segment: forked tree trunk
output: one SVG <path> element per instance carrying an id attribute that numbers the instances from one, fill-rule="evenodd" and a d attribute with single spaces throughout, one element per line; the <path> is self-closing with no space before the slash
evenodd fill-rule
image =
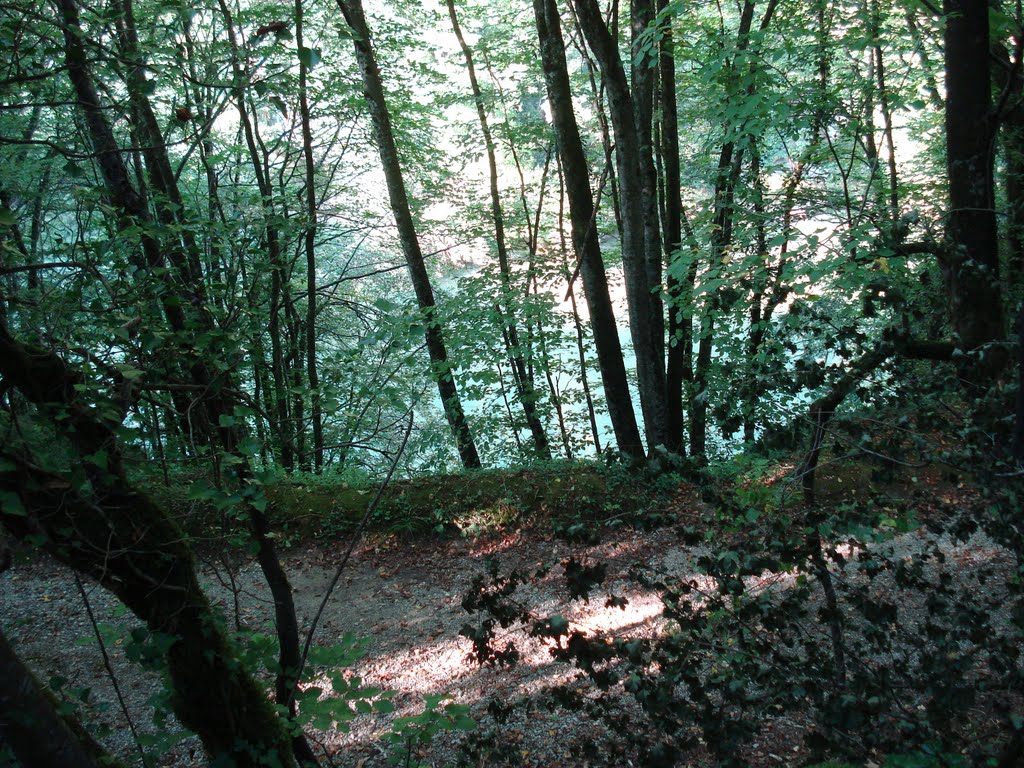
<path id="1" fill-rule="evenodd" d="M 204 332 L 212 338 L 216 333 L 202 287 L 203 277 L 199 260 L 187 234 L 189 226 L 182 226 L 181 243 L 171 241 L 166 248 L 152 233 L 157 230 L 127 172 L 111 128 L 99 100 L 82 41 L 83 33 L 75 0 L 59 0 L 64 24 L 65 56 L 69 74 L 87 124 L 89 137 L 98 152 L 97 158 L 112 206 L 117 210 L 122 226 L 141 227 L 145 265 L 166 283 L 162 298 L 169 326 L 183 339 Z M 276 682 L 278 703 L 289 707 L 293 695 L 299 663 L 297 622 L 291 588 L 276 552 L 265 512 L 249 503 L 244 507 L 257 548 L 257 557 L 274 600 L 276 628 L 280 646 L 280 670 Z M 249 479 L 248 457 L 239 451 L 242 434 L 233 421 L 233 396 L 231 378 L 215 375 L 202 353 L 180 346 L 191 381 L 203 393 L 195 415 L 203 418 L 205 435 L 211 446 L 236 459 L 235 483 L 242 485 Z M 141 121 L 143 134 L 147 139 L 144 168 L 155 189 L 161 192 L 154 201 L 160 223 L 179 221 L 187 224 L 185 209 L 174 201 L 182 201 L 145 92 L 146 87 L 137 58 L 128 83 L 134 114 Z M 136 56 L 130 0 L 122 0 L 124 37 L 128 44 L 127 52 Z M 316 763 L 312 752 L 301 733 L 294 737 L 295 751 L 304 762 Z M 137 496 L 134 490 L 117 487 L 111 493 Z M 163 270 L 164 251 L 168 254 L 171 270 Z M 222 2 L 226 19 L 230 22 L 230 15 Z M 240 110 L 244 121 L 245 111 L 240 102 Z"/>
<path id="2" fill-rule="evenodd" d="M 101 412 L 81 398 L 82 378 L 52 352 L 22 344 L 0 323 L 0 376 L 37 407 L 71 446 L 89 482 L 83 486 L 39 467 L 30 458 L 15 453 L 7 446 L 0 448 L 5 467 L 0 472 L 0 485 L 18 496 L 25 515 L 4 513 L 4 525 L 17 536 L 43 535 L 47 551 L 60 561 L 89 576 L 118 596 L 152 631 L 168 638 L 167 663 L 172 688 L 171 705 L 182 724 L 196 732 L 211 755 L 229 759 L 241 768 L 263 766 L 277 761 L 286 768 L 296 765 L 291 738 L 273 706 L 237 658 L 201 588 L 184 535 L 151 500 L 128 483 L 115 433 L 116 425 L 102 420 Z"/>
<path id="3" fill-rule="evenodd" d="M 653 71 L 648 61 L 633 64 L 633 91 L 628 83 L 616 40 L 605 23 L 596 0 L 574 0 L 582 32 L 600 67 L 608 95 L 610 116 L 614 130 L 622 220 L 622 254 L 632 342 L 636 359 L 638 385 L 648 450 L 667 445 L 667 423 L 663 303 L 661 297 L 661 253 L 657 217 L 656 183 L 651 142 Z M 636 11 L 641 19 L 653 14 L 653 6 L 646 1 L 638 3 Z"/>
<path id="4" fill-rule="evenodd" d="M 626 372 L 599 245 L 592 223 L 594 207 L 586 158 L 574 113 L 559 16 L 554 0 L 533 0 L 540 49 L 556 138 L 569 206 L 573 241 L 591 317 L 591 324 L 609 413 L 619 450 L 629 456 L 642 459 L 644 451 L 627 383 Z"/>

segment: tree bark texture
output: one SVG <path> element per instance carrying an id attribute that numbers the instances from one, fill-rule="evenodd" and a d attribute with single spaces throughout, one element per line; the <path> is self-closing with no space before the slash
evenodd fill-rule
<path id="1" fill-rule="evenodd" d="M 675 269 L 671 268 L 674 263 L 682 261 L 682 214 L 680 157 L 676 92 L 675 63 L 671 20 L 664 29 L 659 50 L 659 65 L 661 108 L 661 153 L 663 169 L 664 215 L 662 226 L 662 239 L 666 268 L 666 285 L 668 297 L 668 332 L 669 344 L 666 351 L 666 436 L 668 449 L 685 454 L 683 385 L 686 378 L 687 347 L 692 347 L 692 284 L 677 264 Z M 659 11 L 667 5 L 667 0 L 660 0 Z"/>
<path id="2" fill-rule="evenodd" d="M 0 377 L 38 407 L 71 445 L 88 477 L 87 487 L 36 466 L 30 459 L 1 448 L 3 457 L 11 467 L 0 472 L 0 485 L 16 493 L 28 515 L 4 515 L 4 524 L 16 535 L 43 534 L 47 551 L 62 562 L 97 581 L 119 597 L 153 631 L 171 638 L 167 660 L 172 689 L 171 705 L 181 722 L 198 734 L 211 755 L 230 757 L 239 767 L 265 765 L 267 759 L 280 761 L 283 766 L 295 766 L 291 740 L 273 706 L 238 660 L 198 582 L 191 553 L 183 535 L 158 506 L 127 482 L 113 424 L 103 420 L 95 408 L 79 398 L 80 377 L 52 352 L 22 344 L 0 322 Z"/>
<path id="3" fill-rule="evenodd" d="M 982 352 L 979 348 L 1004 337 L 1004 321 L 999 277 L 998 244 L 994 197 L 993 142 L 995 127 L 991 98 L 989 4 L 975 0 L 945 0 L 943 7 L 946 16 L 945 43 L 947 167 L 949 179 L 950 208 L 946 232 L 948 247 L 941 264 L 948 292 L 951 321 L 961 349 L 969 355 L 969 361 L 961 370 L 971 387 L 983 386 L 996 366 L 993 353 Z"/>
<path id="4" fill-rule="evenodd" d="M 73 724 L 58 714 L 55 699 L 17 655 L 4 634 L 0 630 L 0 680 L 4 681 L 0 689 L 0 745 L 8 745 L 23 768 L 119 768 L 124 765 L 96 743 L 80 725 Z"/>
<path id="5" fill-rule="evenodd" d="M 249 471 L 248 458 L 239 452 L 240 431 L 229 418 L 233 413 L 231 376 L 213 371 L 202 354 L 185 343 L 185 339 L 204 333 L 212 338 L 217 332 L 207 307 L 202 301 L 206 295 L 192 284 L 202 281 L 201 267 L 186 257 L 186 251 L 175 247 L 164 248 L 153 234 L 153 223 L 137 190 L 133 186 L 98 97 L 82 43 L 83 32 L 74 0 L 59 0 L 64 22 L 65 59 L 94 146 L 103 148 L 98 158 L 109 196 L 123 226 L 138 225 L 142 230 L 142 241 L 147 267 L 157 270 L 166 288 L 161 297 L 169 325 L 181 341 L 177 349 L 183 353 L 191 382 L 203 392 L 200 407 L 193 410 L 203 423 L 203 434 L 211 446 L 239 459 L 236 481 L 244 484 Z M 299 664 L 298 630 L 290 584 L 277 556 L 266 514 L 251 504 L 245 506 L 257 549 L 258 558 L 274 600 L 277 635 L 280 643 L 280 672 L 277 683 L 278 702 L 290 706 Z M 172 202 L 181 199 L 170 171 L 170 165 L 162 142 L 146 149 L 146 171 L 159 181 L 161 193 L 155 206 L 172 204 L 168 217 L 185 215 Z M 295 738 L 298 755 L 306 762 L 314 762 L 312 752 L 301 735 Z M 171 254 L 172 270 L 162 270 L 164 250 Z M 266 203 L 269 183 L 264 174 L 260 187 Z M 125 16 L 129 40 L 133 33 L 130 14 Z M 138 103 L 135 110 L 145 118 L 146 104 Z M 239 102 L 243 122 L 247 121 L 243 102 Z M 222 8 L 230 24 L 230 15 L 222 2 Z M 234 69 L 238 75 L 237 56 Z M 148 137 L 156 142 L 158 135 Z M 139 82 L 134 87 L 144 90 Z"/>

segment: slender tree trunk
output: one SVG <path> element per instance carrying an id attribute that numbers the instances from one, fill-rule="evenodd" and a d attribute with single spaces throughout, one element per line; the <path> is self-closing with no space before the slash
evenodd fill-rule
<path id="1" fill-rule="evenodd" d="M 461 401 L 449 361 L 441 328 L 437 319 L 435 301 L 412 216 L 386 102 L 384 90 L 361 0 L 336 0 L 348 26 L 352 29 L 356 58 L 362 73 L 366 98 L 387 185 L 392 209 L 413 287 L 424 319 L 426 344 L 442 404 L 463 465 L 467 469 L 480 468 L 481 462 Z"/>
<path id="2" fill-rule="evenodd" d="M 271 280 L 268 316 L 268 332 L 271 348 L 271 375 L 273 386 L 274 413 L 277 421 L 276 431 L 280 437 L 279 453 L 282 465 L 286 472 L 291 473 L 295 468 L 294 445 L 294 429 L 295 423 L 289 411 L 287 391 L 288 387 L 283 344 L 284 336 L 282 329 L 281 317 L 283 310 L 283 302 L 282 298 L 284 278 L 282 274 L 283 268 L 279 254 L 276 263 L 271 264 Z M 278 250 L 275 244 L 273 251 Z"/>
<path id="3" fill-rule="evenodd" d="M 916 54 L 920 59 L 922 66 L 920 70 L 923 76 L 929 100 L 934 108 L 944 109 L 944 101 L 939 91 L 938 85 L 934 74 L 936 70 L 931 61 L 928 52 L 925 35 L 923 35 L 917 20 L 917 15 L 922 11 L 930 15 L 931 11 L 925 11 L 924 7 L 913 4 L 908 4 L 904 6 L 905 19 Z"/>
<path id="4" fill-rule="evenodd" d="M 619 450 L 627 455 L 641 459 L 644 452 L 628 387 L 626 372 L 599 245 L 592 223 L 594 208 L 586 159 L 574 113 L 559 16 L 554 0 L 533 0 L 539 43 L 556 138 L 569 204 L 573 243 L 580 266 L 609 413 Z"/>
<path id="5" fill-rule="evenodd" d="M 1024 285 L 1024 120 L 1015 115 L 1013 120 L 1004 124 L 1001 132 L 1002 142 L 1006 163 L 1004 186 L 1007 207 L 1005 233 L 1007 245 L 1006 274 L 1006 283 L 1012 295 L 1019 295 L 1020 290 Z"/>
<path id="6" fill-rule="evenodd" d="M 271 347 L 271 370 L 274 388 L 274 412 L 277 420 L 276 431 L 281 437 L 280 453 L 282 464 L 287 471 L 294 470 L 294 436 L 288 411 L 287 390 L 282 342 L 281 318 L 284 272 L 284 261 L 280 243 L 272 184 L 262 159 L 256 132 L 248 110 L 246 83 L 248 79 L 242 67 L 232 14 L 224 0 L 218 0 L 230 45 L 234 80 L 233 95 L 254 176 L 261 196 L 264 215 L 264 239 L 271 272 L 271 289 L 268 325 Z"/>
<path id="7" fill-rule="evenodd" d="M 317 355 L 316 320 L 317 309 L 316 296 L 317 275 L 316 268 L 317 199 L 315 185 L 315 164 L 308 98 L 308 55 L 299 56 L 299 75 L 298 90 L 304 161 L 304 186 L 306 213 L 303 243 L 306 260 L 306 316 L 305 323 L 306 367 L 310 390 L 311 419 L 313 436 L 313 469 L 318 473 L 322 470 L 324 461 L 324 446 L 323 423 Z M 305 48 L 304 31 L 304 17 L 302 0 L 295 0 L 296 42 L 301 54 Z"/>
<path id="8" fill-rule="evenodd" d="M 747 338 L 747 372 L 741 387 L 743 403 L 742 408 L 744 442 L 749 445 L 754 441 L 756 433 L 756 414 L 761 392 L 761 374 L 763 367 L 758 358 L 761 345 L 765 337 L 766 322 L 762 305 L 769 281 L 768 268 L 769 251 L 767 245 L 767 214 L 764 201 L 765 186 L 761 168 L 760 150 L 756 141 L 751 141 L 751 166 L 750 173 L 752 182 L 756 252 L 757 256 L 750 280 L 752 289 L 748 316 L 749 326 Z"/>
<path id="9" fill-rule="evenodd" d="M 692 344 L 692 333 L 689 304 L 692 290 L 687 291 L 687 282 L 681 268 L 682 258 L 682 212 L 680 154 L 678 131 L 674 48 L 671 21 L 664 28 L 659 51 L 659 64 L 661 103 L 661 154 L 664 177 L 664 210 L 662 238 L 666 268 L 666 285 L 668 297 L 668 338 L 666 378 L 666 436 L 668 449 L 685 454 L 683 385 L 685 378 L 685 347 Z M 660 0 L 660 10 L 667 6 L 667 0 Z"/>
<path id="10" fill-rule="evenodd" d="M 653 80 L 650 62 L 642 61 L 632 68 L 634 91 L 630 90 L 615 39 L 603 19 L 596 0 L 574 0 L 582 31 L 600 67 L 608 94 L 610 115 L 615 135 L 615 150 L 620 191 L 623 267 L 629 311 L 631 336 L 636 360 L 638 384 L 648 449 L 668 445 L 666 433 L 667 419 L 664 344 L 664 323 L 660 279 L 662 258 L 658 233 L 656 183 L 651 142 Z M 635 10 L 642 19 L 654 8 L 645 0 L 637 0 Z"/>
<path id="11" fill-rule="evenodd" d="M 454 0 L 446 0 L 453 31 L 463 52 L 481 131 L 484 141 L 488 166 L 490 195 L 496 247 L 504 297 L 497 305 L 503 326 L 503 333 L 507 341 L 506 345 L 513 367 L 513 374 L 526 421 L 531 433 L 537 455 L 543 459 L 551 459 L 551 453 L 547 437 L 538 413 L 539 394 L 528 375 L 511 304 L 511 272 L 506 243 L 503 214 L 499 189 L 495 145 L 491 132 L 471 50 L 464 39 L 457 15 Z"/>
<path id="12" fill-rule="evenodd" d="M 595 407 L 589 381 L 588 366 L 583 324 L 579 314 L 571 272 L 568 262 L 568 251 L 565 234 L 565 185 L 560 162 L 558 162 L 559 194 L 557 229 L 559 236 L 559 250 L 563 275 L 569 287 L 567 292 L 570 303 L 575 333 L 581 384 L 584 394 L 595 452 L 599 457 L 602 452 L 600 432 L 598 428 Z"/>
<path id="13" fill-rule="evenodd" d="M 291 397 L 292 430 L 295 435 L 295 453 L 298 459 L 299 468 L 303 471 L 310 471 L 312 467 L 312 451 L 307 450 L 306 434 L 307 430 L 306 413 L 304 392 L 307 381 L 304 368 L 305 354 L 304 344 L 306 339 L 304 318 L 299 317 L 294 298 L 289 286 L 290 279 L 285 287 L 284 300 L 287 334 L 289 350 L 286 359 L 285 371 Z"/>
<path id="14" fill-rule="evenodd" d="M 575 7 L 570 1 L 569 6 L 575 27 L 572 36 L 573 44 L 585 64 L 591 96 L 600 129 L 604 158 L 608 176 L 608 185 L 612 202 L 617 231 L 622 239 L 622 219 L 617 177 L 614 162 L 614 146 L 605 101 L 605 89 L 603 81 L 599 84 L 596 74 L 599 70 L 586 46 Z"/>
<path id="15" fill-rule="evenodd" d="M 883 121 L 883 134 L 886 144 L 888 173 L 889 177 L 889 199 L 890 218 L 893 223 L 897 222 L 900 214 L 897 166 L 892 116 L 886 79 L 886 73 L 881 38 L 881 21 L 878 0 L 872 0 L 870 9 L 871 21 L 872 47 L 874 63 L 874 71 L 879 98 L 879 105 Z"/>
<path id="16" fill-rule="evenodd" d="M 714 215 L 709 252 L 713 269 L 718 270 L 731 244 L 735 217 L 735 192 L 740 176 L 745 147 L 731 138 L 722 143 L 715 182 Z M 716 314 L 721 310 L 719 294 L 708 298 L 701 322 L 699 347 L 695 366 L 691 402 L 691 454 L 702 457 L 706 451 L 708 388 L 714 342 L 713 338 Z M 749 49 L 756 0 L 745 0 L 737 33 L 737 51 L 743 54 Z M 752 74 L 757 56 L 738 56 L 732 65 L 736 70 L 733 75 Z M 762 33 L 771 22 L 778 5 L 778 0 L 769 0 L 758 28 Z M 743 133 L 737 126 L 725 124 L 723 132 L 726 136 Z M 744 98 L 751 98 L 756 91 L 752 80 L 744 94 Z"/>

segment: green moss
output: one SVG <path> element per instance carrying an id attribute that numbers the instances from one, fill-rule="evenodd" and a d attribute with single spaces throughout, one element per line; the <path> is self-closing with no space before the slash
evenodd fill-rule
<path id="1" fill-rule="evenodd" d="M 553 463 L 527 469 L 497 470 L 424 477 L 390 484 L 370 521 L 370 530 L 393 533 L 454 532 L 474 532 L 516 525 L 539 525 L 582 519 L 599 521 L 609 517 L 640 513 L 655 503 L 665 488 L 621 469 L 592 464 Z M 285 480 L 265 488 L 275 525 L 301 536 L 343 535 L 354 529 L 377 492 L 377 486 L 337 483 L 329 479 L 305 478 L 299 482 Z"/>
<path id="2" fill-rule="evenodd" d="M 390 483 L 369 522 L 369 532 L 420 535 L 432 532 L 469 535 L 514 526 L 550 526 L 557 531 L 573 525 L 609 522 L 649 522 L 656 519 L 659 505 L 680 480 L 674 475 L 657 475 L 620 464 L 552 462 L 522 468 L 433 475 Z M 274 533 L 285 545 L 308 537 L 326 538 L 347 536 L 354 530 L 378 492 L 379 485 L 329 474 L 318 476 L 306 474 L 269 480 L 262 486 Z M 244 522 L 194 488 L 209 482 L 195 477 L 183 477 L 167 486 L 153 478 L 146 484 L 148 493 L 201 545 L 203 540 L 223 541 L 225 536 L 242 543 L 247 537 Z"/>

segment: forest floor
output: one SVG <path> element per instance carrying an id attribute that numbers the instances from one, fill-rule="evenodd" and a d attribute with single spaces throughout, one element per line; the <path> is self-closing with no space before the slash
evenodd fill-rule
<path id="1" fill-rule="evenodd" d="M 316 645 L 340 644 L 348 634 L 363 639 L 365 654 L 345 669 L 346 678 L 359 677 L 363 685 L 393 691 L 394 713 L 361 714 L 347 723 L 348 729 L 309 730 L 332 765 L 369 767 L 388 764 L 548 766 L 641 765 L 606 728 L 583 714 L 581 705 L 569 709 L 556 705 L 556 691 L 575 691 L 585 698 L 598 696 L 578 669 L 552 659 L 549 646 L 517 626 L 498 631 L 499 647 L 512 640 L 523 655 L 514 668 L 481 668 L 470 659 L 471 642 L 458 633 L 466 621 L 477 621 L 461 605 L 468 586 L 496 557 L 503 573 L 551 567 L 549 574 L 520 587 L 515 596 L 539 616 L 561 615 L 587 636 L 653 637 L 666 630 L 659 594 L 638 584 L 633 575 L 637 567 L 666 576 L 688 577 L 706 547 L 685 544 L 679 530 L 708 525 L 714 511 L 684 486 L 664 504 L 665 525 L 649 530 L 621 527 L 594 545 L 571 544 L 553 537 L 547 527 L 527 527 L 475 537 L 409 537 L 374 535 L 361 542 L 324 608 L 315 637 Z M 157 675 L 126 660 L 137 624 L 102 587 L 86 582 L 78 585 L 71 571 L 39 555 L 20 561 L 0 578 L 0 623 L 19 653 L 99 730 L 109 747 L 128 760 L 139 757 L 124 712 L 141 734 L 174 732 L 174 718 L 159 728 L 153 725 L 150 698 L 161 689 Z M 243 558 L 208 552 L 200 559 L 204 583 L 230 624 L 263 633 L 272 633 L 272 605 L 257 565 Z M 313 539 L 285 550 L 284 559 L 293 587 L 301 627 L 311 625 L 348 542 Z M 444 731 L 423 744 L 392 745 L 384 739 L 396 717 L 423 713 L 425 697 L 443 695 L 468 707 L 476 729 Z M 798 716 L 770 718 L 742 753 L 750 766 L 798 765 L 806 760 L 807 723 Z M 571 556 L 584 563 L 607 562 L 606 589 L 627 600 L 624 607 L 607 607 L 603 591 L 587 601 L 566 599 L 561 565 Z M 980 532 L 963 542 L 938 542 L 960 578 L 967 579 L 979 563 L 993 563 L 1009 579 L 1011 557 Z M 194 737 L 172 745 L 156 740 L 148 749 L 166 766 L 205 765 L 200 746 Z M 919 548 L 930 536 L 922 527 L 892 539 L 893 556 Z M 601 695 L 620 695 L 622 717 L 643 717 L 621 686 Z M 777 587 L 781 575 L 766 572 L 750 589 Z M 689 753 L 683 765 L 715 764 L 698 749 Z M 110 662 L 108 671 L 89 616 L 91 609 Z M 317 686 L 330 690 L 325 671 Z M 978 712 L 979 728 L 985 729 L 986 713 Z"/>

